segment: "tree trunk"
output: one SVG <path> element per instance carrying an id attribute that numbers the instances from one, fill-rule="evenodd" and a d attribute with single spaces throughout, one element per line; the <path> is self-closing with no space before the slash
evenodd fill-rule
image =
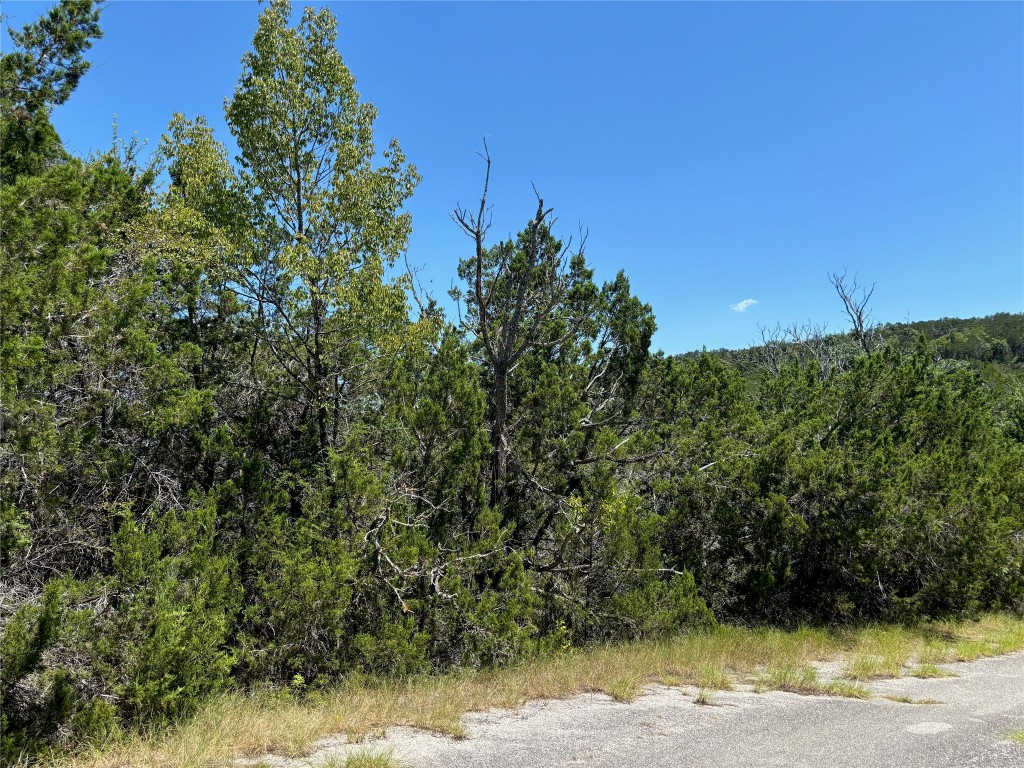
<path id="1" fill-rule="evenodd" d="M 507 438 L 508 406 L 509 395 L 508 388 L 508 371 L 501 367 L 495 369 L 494 404 L 494 416 L 491 427 L 492 458 L 490 503 L 492 507 L 496 507 L 501 503 L 503 494 L 501 488 L 507 469 L 508 442 Z"/>

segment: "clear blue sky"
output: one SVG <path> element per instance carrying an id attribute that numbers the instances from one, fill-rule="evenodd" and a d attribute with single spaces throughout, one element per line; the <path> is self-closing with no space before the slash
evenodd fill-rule
<path id="1" fill-rule="evenodd" d="M 589 229 L 588 255 L 602 280 L 625 268 L 638 295 L 653 306 L 660 327 L 654 343 L 669 352 L 747 345 L 758 337 L 758 326 L 809 320 L 843 328 L 843 317 L 825 274 L 846 267 L 877 288 L 871 307 L 880 322 L 1024 310 L 1024 3 L 500 3 L 329 3 L 341 26 L 340 48 L 365 98 L 379 107 L 378 145 L 395 135 L 425 178 L 409 205 L 415 224 L 409 255 L 435 293 L 443 296 L 470 244 L 448 217 L 454 205 L 477 200 L 484 166 L 476 155 L 486 134 L 494 161 L 495 237 L 516 232 L 533 213 L 532 181 L 558 214 L 563 235 Z M 108 148 L 115 112 L 123 136 L 135 132 L 155 146 L 173 111 L 206 115 L 226 143 L 222 101 L 232 93 L 260 11 L 256 2 L 112 2 L 102 15 L 105 38 L 90 51 L 93 67 L 72 99 L 53 118 L 68 147 L 77 153 Z M 4 10 L 15 27 L 36 17 L 47 4 L 7 1 Z M 746 299 L 757 300 L 740 313 L 730 308 Z"/>

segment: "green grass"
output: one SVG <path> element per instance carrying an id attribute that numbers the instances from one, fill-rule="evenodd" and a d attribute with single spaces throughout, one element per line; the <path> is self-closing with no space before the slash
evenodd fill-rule
<path id="1" fill-rule="evenodd" d="M 844 678 L 862 681 L 881 678 L 897 677 L 902 674 L 907 663 L 920 643 L 920 639 L 913 631 L 903 628 L 875 628 L 862 634 L 844 668 Z"/>
<path id="2" fill-rule="evenodd" d="M 717 706 L 717 702 L 715 701 L 712 692 L 704 688 L 701 688 L 695 698 L 694 703 L 703 706 Z"/>
<path id="3" fill-rule="evenodd" d="M 1011 741 L 1020 743 L 1024 743 L 1024 730 L 1017 730 L 1019 731 L 1014 731 L 1007 734 L 1007 738 Z"/>
<path id="4" fill-rule="evenodd" d="M 908 675 L 923 679 L 951 677 L 955 677 L 955 674 L 946 670 L 940 668 L 933 664 L 920 664 L 908 670 Z"/>

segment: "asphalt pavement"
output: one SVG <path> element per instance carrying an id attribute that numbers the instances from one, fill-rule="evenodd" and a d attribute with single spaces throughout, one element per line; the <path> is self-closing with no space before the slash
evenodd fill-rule
<path id="1" fill-rule="evenodd" d="M 565 700 L 533 702 L 520 709 L 466 715 L 468 738 L 457 740 L 407 728 L 392 728 L 385 738 L 357 748 L 374 752 L 387 751 L 409 768 L 541 768 L 561 766 L 672 768 L 695 766 L 714 768 L 974 768 L 1024 768 L 1024 744 L 1012 742 L 1007 735 L 1024 729 L 1024 653 L 944 666 L 957 676 L 924 680 L 908 677 L 867 684 L 876 697 L 864 700 L 743 690 L 713 693 L 711 705 L 696 704 L 696 689 L 653 687 L 632 703 L 617 702 L 607 696 L 591 694 Z M 313 766 L 329 757 L 342 758 L 355 747 L 335 744 L 302 761 Z M 886 695 L 940 703 L 903 703 L 887 699 Z"/>

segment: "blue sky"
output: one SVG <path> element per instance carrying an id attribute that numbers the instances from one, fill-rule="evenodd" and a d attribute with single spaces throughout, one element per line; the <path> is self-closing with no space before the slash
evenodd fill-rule
<path id="1" fill-rule="evenodd" d="M 840 330 L 844 318 L 825 274 L 846 267 L 877 287 L 871 306 L 880 322 L 1024 311 L 1024 3 L 327 3 L 339 18 L 341 50 L 364 98 L 379 107 L 378 145 L 395 135 L 425 178 L 409 204 L 415 225 L 409 256 L 432 291 L 443 297 L 471 244 L 448 218 L 453 207 L 478 200 L 483 168 L 477 153 L 486 134 L 491 148 L 495 238 L 518 231 L 535 210 L 531 182 L 556 210 L 562 235 L 589 230 L 587 254 L 601 280 L 624 268 L 637 295 L 652 305 L 659 323 L 654 345 L 673 353 L 702 347 L 744 347 L 759 337 L 758 326 L 809 320 Z M 71 151 L 107 149 L 115 112 L 123 138 L 134 132 L 155 147 L 173 112 L 206 115 L 229 146 L 222 113 L 256 26 L 259 6 L 254 2 L 111 2 L 102 15 L 105 37 L 89 52 L 94 68 L 53 119 Z M 46 3 L 5 2 L 12 27 L 34 19 Z"/>

